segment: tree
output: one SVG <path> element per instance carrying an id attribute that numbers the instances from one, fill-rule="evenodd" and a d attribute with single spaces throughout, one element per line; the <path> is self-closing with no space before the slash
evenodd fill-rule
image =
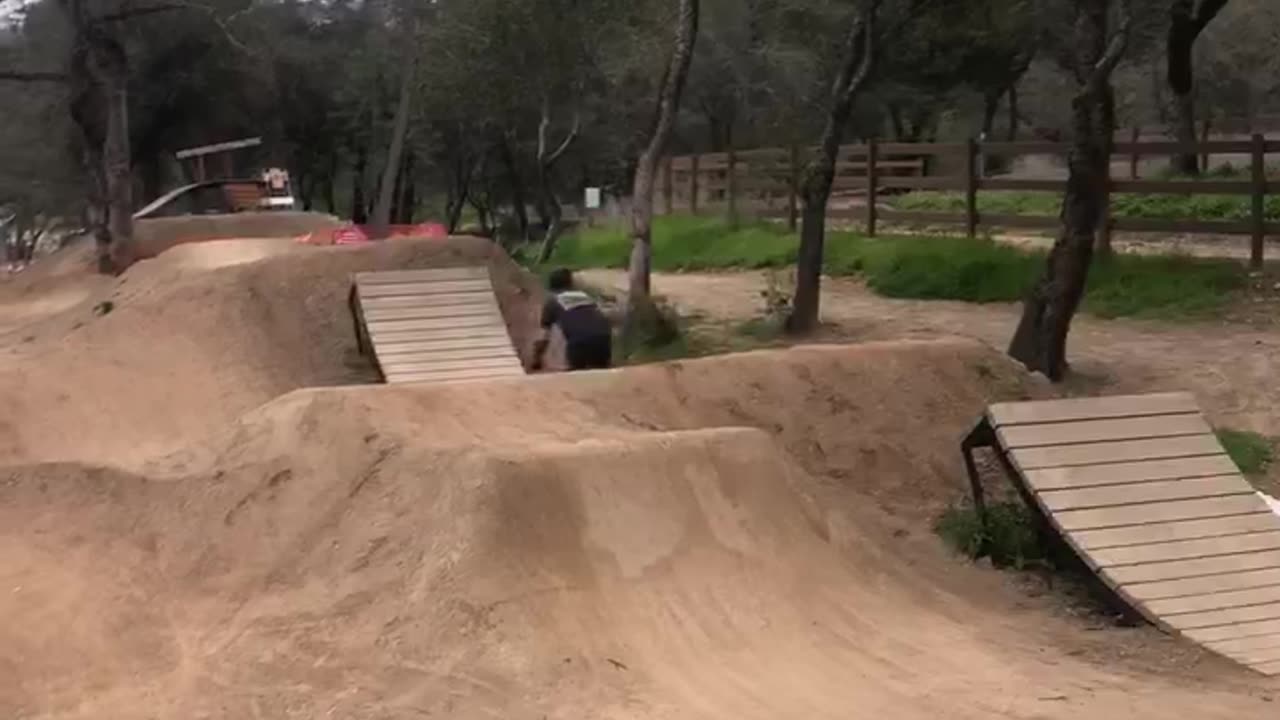
<path id="1" fill-rule="evenodd" d="M 1093 254 L 1095 233 L 1101 223 L 1108 182 L 1115 121 L 1111 75 L 1124 55 L 1134 15 L 1128 0 L 1120 0 L 1121 26 L 1113 33 L 1109 32 L 1109 16 L 1115 4 L 1110 0 L 1073 0 L 1073 25 L 1075 93 L 1071 105 L 1071 146 L 1068 159 L 1069 174 L 1061 215 L 1061 228 L 1040 278 L 1035 282 L 1024 302 L 1023 313 L 1008 350 L 1010 355 L 1033 371 L 1039 371 L 1055 382 L 1062 379 L 1066 370 L 1066 344 L 1071 322 L 1084 292 Z"/>
<path id="2" fill-rule="evenodd" d="M 657 104 L 648 143 L 641 153 L 636 165 L 633 182 L 630 235 L 632 246 L 629 267 L 628 317 L 632 318 L 637 310 L 650 303 L 651 283 L 652 230 L 653 202 L 657 165 L 664 153 L 674 125 L 696 43 L 700 8 L 699 0 L 679 0 L 677 17 L 675 23 L 675 42 L 658 93 Z"/>
<path id="3" fill-rule="evenodd" d="M 1213 20 L 1227 4 L 1228 0 L 1173 0 L 1168 14 L 1170 19 L 1167 44 L 1167 80 L 1174 99 L 1176 120 L 1176 136 L 1180 143 L 1187 149 L 1177 154 L 1173 161 L 1175 170 L 1186 175 L 1197 176 L 1200 171 L 1198 155 L 1193 149 L 1197 139 L 1194 94 L 1194 48 L 1196 41 Z"/>
<path id="4" fill-rule="evenodd" d="M 795 292 L 791 312 L 786 323 L 788 333 L 799 334 L 811 332 L 818 325 L 822 265 L 824 254 L 826 215 L 842 136 L 857 96 L 870 78 L 875 50 L 876 19 L 881 0 L 865 0 L 854 13 L 843 44 L 844 54 L 837 76 L 831 87 L 828 112 L 817 155 L 807 165 L 803 174 L 801 194 L 804 203 Z"/>

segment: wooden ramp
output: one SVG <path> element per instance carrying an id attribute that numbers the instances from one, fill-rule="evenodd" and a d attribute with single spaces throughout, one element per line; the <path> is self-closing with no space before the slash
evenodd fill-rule
<path id="1" fill-rule="evenodd" d="M 965 453 L 978 503 L 983 496 L 970 450 L 989 445 L 1000 451 L 1025 497 L 1033 499 L 1055 529 L 1108 586 L 1148 620 L 1267 675 L 1280 675 L 1280 518 L 1273 514 L 1227 455 L 1190 394 L 1174 393 L 992 405 L 978 428 L 965 440 Z"/>
<path id="2" fill-rule="evenodd" d="M 350 302 L 362 353 L 371 353 L 386 383 L 446 381 L 524 375 L 524 370 L 512 344 L 486 267 L 460 267 L 455 268 L 358 273 L 354 277 Z"/>

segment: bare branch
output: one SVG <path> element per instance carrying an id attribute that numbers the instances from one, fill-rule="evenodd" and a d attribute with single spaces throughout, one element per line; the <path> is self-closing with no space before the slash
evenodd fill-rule
<path id="1" fill-rule="evenodd" d="M 48 82 L 55 83 L 67 82 L 68 78 L 66 74 L 54 72 L 32 72 L 6 71 L 0 70 L 0 81 L 10 81 L 28 83 Z"/>
<path id="2" fill-rule="evenodd" d="M 129 8 L 100 16 L 100 20 L 106 22 L 118 22 L 148 15 L 184 9 L 187 9 L 184 5 L 169 4 L 158 5 L 138 8 Z"/>
<path id="3" fill-rule="evenodd" d="M 1133 23 L 1133 14 L 1131 0 L 1121 0 L 1121 14 L 1122 18 L 1120 27 L 1112 36 L 1109 41 L 1103 57 L 1095 64 L 1093 72 L 1095 77 L 1109 77 L 1121 60 L 1127 47 Z"/>
<path id="4" fill-rule="evenodd" d="M 562 157 L 576 139 L 580 131 L 581 123 L 581 117 L 579 112 L 575 111 L 572 126 L 569 132 L 560 145 L 546 160 L 546 164 L 550 165 L 554 163 Z"/>
<path id="5" fill-rule="evenodd" d="M 128 7 L 118 12 L 99 17 L 100 21 L 111 22 L 122 21 L 153 14 L 179 10 L 192 10 L 203 14 L 217 27 L 228 42 L 238 49 L 251 55 L 254 51 L 241 42 L 228 27 L 228 23 L 233 21 L 253 7 L 251 3 L 224 18 L 219 16 L 214 9 L 201 3 L 184 0 L 171 0 L 161 4 L 142 7 Z"/>
<path id="6" fill-rule="evenodd" d="M 861 21 L 863 36 L 862 40 L 863 46 L 862 58 L 856 72 L 845 90 L 846 97 L 851 100 L 859 93 L 867 81 L 874 63 L 875 45 L 875 30 L 876 17 L 882 0 L 870 0 Z"/>

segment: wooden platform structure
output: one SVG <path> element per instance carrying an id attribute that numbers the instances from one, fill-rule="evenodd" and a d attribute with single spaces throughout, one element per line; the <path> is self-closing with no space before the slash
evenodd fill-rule
<path id="1" fill-rule="evenodd" d="M 474 266 L 450 268 L 359 273 L 354 276 L 350 302 L 361 352 L 372 355 L 385 383 L 450 381 L 523 375 L 524 371 L 508 333 L 487 268 Z"/>
<path id="2" fill-rule="evenodd" d="M 1266 675 L 1280 675 L 1280 521 L 1229 458 L 1190 393 L 1171 393 L 992 405 L 963 446 L 979 511 L 985 513 L 983 490 L 971 452 L 978 447 L 993 447 L 1024 498 L 1040 510 L 1050 525 L 1116 595 L 1151 622 Z"/>

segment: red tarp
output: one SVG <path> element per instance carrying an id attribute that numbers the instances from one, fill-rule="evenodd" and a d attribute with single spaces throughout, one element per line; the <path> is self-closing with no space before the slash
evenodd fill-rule
<path id="1" fill-rule="evenodd" d="M 348 223 L 330 232 L 317 232 L 296 238 L 298 243 L 316 245 L 358 245 L 372 242 L 367 233 L 368 226 L 359 226 Z M 430 222 L 414 225 L 390 225 L 387 239 L 404 238 L 411 237 L 416 238 L 445 239 L 448 235 L 447 229 L 443 224 Z"/>

